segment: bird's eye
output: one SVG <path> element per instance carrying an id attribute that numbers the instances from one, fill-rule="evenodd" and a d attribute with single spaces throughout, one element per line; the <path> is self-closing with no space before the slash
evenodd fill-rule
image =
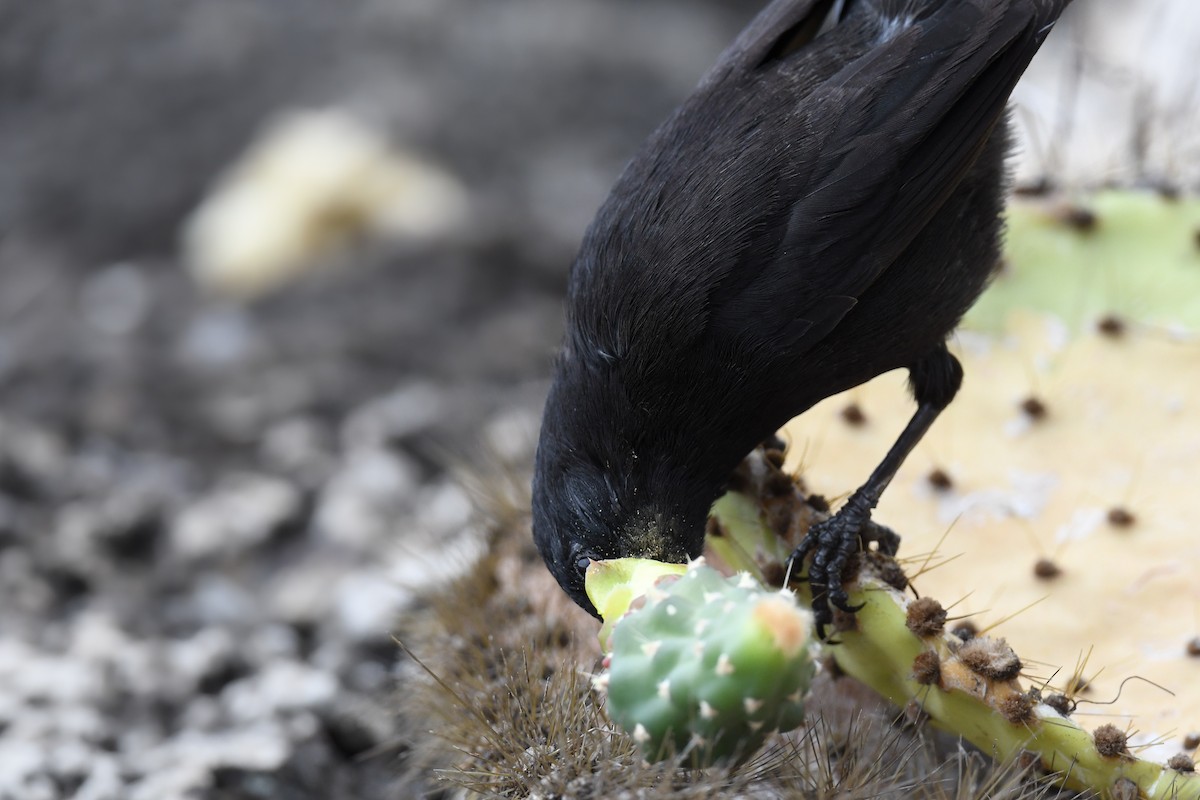
<path id="1" fill-rule="evenodd" d="M 592 560 L 590 557 L 584 556 L 577 557 L 575 564 L 576 568 L 581 575 L 585 573 Z"/>

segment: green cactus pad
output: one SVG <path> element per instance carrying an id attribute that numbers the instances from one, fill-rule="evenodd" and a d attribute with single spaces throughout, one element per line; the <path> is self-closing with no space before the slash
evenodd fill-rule
<path id="1" fill-rule="evenodd" d="M 1128 725 L 1104 724 L 1090 731 L 1073 717 L 1076 691 L 1059 694 L 1044 681 L 1032 681 L 1025 665 L 1005 639 L 974 635 L 967 639 L 947 629 L 946 609 L 923 592 L 922 599 L 912 599 L 892 583 L 886 556 L 865 557 L 856 580 L 847 586 L 850 602 L 861 607 L 850 624 L 837 630 L 838 644 L 825 650 L 841 671 L 867 684 L 896 704 L 967 740 L 1000 760 L 1014 760 L 1073 789 L 1089 790 L 1107 797 L 1139 797 L 1151 800 L 1200 797 L 1200 783 L 1191 757 L 1181 753 L 1164 765 L 1146 758 Z M 772 552 L 790 552 L 795 540 L 786 537 L 773 546 L 766 544 L 780 530 L 799 533 L 796 526 L 780 526 L 778 479 L 782 474 L 759 450 L 746 461 L 757 463 L 742 471 L 744 489 L 727 495 L 714 509 L 715 522 L 707 546 L 709 553 L 718 549 L 727 568 L 767 572 Z M 799 519 L 811 513 L 802 495 L 783 496 Z M 806 583 L 797 585 L 800 602 L 808 602 Z M 1036 663 L 1028 671 L 1045 669 Z M 983 568 L 995 570 L 994 560 Z"/>
<path id="2" fill-rule="evenodd" d="M 606 692 L 609 716 L 633 736 L 649 761 L 683 753 L 694 766 L 729 762 L 751 755 L 772 732 L 794 729 L 803 721 L 803 698 L 813 674 L 811 613 L 800 607 L 792 593 L 767 590 L 748 573 L 727 578 L 698 560 L 681 575 L 660 578 L 613 629 L 608 671 L 596 681 Z M 589 585 L 604 578 L 600 570 L 588 574 Z M 641 561 L 654 570 L 673 566 Z M 633 575 L 636 564 L 616 567 Z M 624 613 L 610 602 L 605 613 Z"/>
<path id="3" fill-rule="evenodd" d="M 971 329 L 1004 333 L 1011 310 L 1050 312 L 1078 330 L 1107 315 L 1158 325 L 1200 329 L 1200 198 L 1171 198 L 1150 192 L 1112 190 L 1091 195 L 1077 205 L 1058 197 L 1036 200 L 1014 200 L 1007 209 L 1006 266 L 968 315 L 965 324 Z"/>

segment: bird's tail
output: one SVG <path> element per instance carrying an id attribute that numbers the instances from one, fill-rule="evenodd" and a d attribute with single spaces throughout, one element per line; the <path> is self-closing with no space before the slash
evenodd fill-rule
<path id="1" fill-rule="evenodd" d="M 868 17 L 880 31 L 881 37 L 886 38 L 910 26 L 935 17 L 940 13 L 961 5 L 1005 6 L 1005 12 L 1035 17 L 1040 22 L 1033 27 L 1040 32 L 1039 39 L 1044 38 L 1071 0 L 836 0 L 825 24 L 826 28 L 858 16 Z"/>
<path id="2" fill-rule="evenodd" d="M 1048 34 L 1054 23 L 1072 0 L 772 0 L 724 53 L 716 66 L 701 84 L 717 82 L 734 73 L 749 71 L 803 49 L 812 40 L 859 15 L 867 16 L 877 28 L 880 38 L 886 40 L 915 25 L 930 24 L 937 18 L 964 6 L 974 6 L 980 9 L 982 18 L 1002 17 L 1012 14 L 1031 22 L 1034 50 Z"/>

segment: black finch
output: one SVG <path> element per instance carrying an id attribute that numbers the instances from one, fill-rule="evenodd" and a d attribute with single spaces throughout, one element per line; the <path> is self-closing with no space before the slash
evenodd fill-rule
<path id="1" fill-rule="evenodd" d="M 539 550 L 566 593 L 595 614 L 584 592 L 584 571 L 591 560 L 633 556 L 680 562 L 701 553 L 707 514 L 734 467 L 754 446 L 819 401 L 892 369 L 907 368 L 918 410 L 882 463 L 833 518 L 813 529 L 795 556 L 807 563 L 821 631 L 831 620 L 831 605 L 850 610 L 840 575 L 870 525 L 870 511 L 905 457 L 957 392 L 963 373 L 944 341 L 986 285 L 999 263 L 1008 140 L 1006 106 L 1011 91 L 1069 0 L 775 0 L 750 23 L 691 94 L 635 155 L 592 222 L 570 272 L 565 340 L 545 409 L 534 478 L 533 531 Z"/>

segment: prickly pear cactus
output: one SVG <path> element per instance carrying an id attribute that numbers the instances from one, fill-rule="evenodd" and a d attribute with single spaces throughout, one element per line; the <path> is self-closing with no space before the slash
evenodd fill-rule
<path id="1" fill-rule="evenodd" d="M 965 366 L 964 390 L 906 462 L 876 511 L 876 518 L 903 535 L 902 564 L 874 553 L 863 557 L 850 602 L 864 606 L 854 617 L 843 617 L 829 654 L 843 672 L 860 679 L 918 718 L 958 733 L 998 759 L 1015 760 L 1068 786 L 1115 798 L 1200 798 L 1195 762 L 1200 749 L 1200 583 L 1195 579 L 1200 552 L 1194 521 L 1200 514 L 1195 482 L 1200 426 L 1193 411 L 1200 387 L 1200 202 L 1148 194 L 1106 193 L 1071 203 L 1050 199 L 1010 208 L 1009 262 L 952 344 Z M 787 554 L 829 505 L 809 490 L 847 493 L 860 483 L 911 415 L 902 373 L 893 373 L 817 406 L 784 429 L 789 449 L 761 452 L 743 465 L 736 487 L 713 507 L 705 556 L 715 568 L 748 574 L 769 587 L 782 582 Z M 920 588 L 921 601 L 906 591 L 909 578 Z"/>
<path id="2" fill-rule="evenodd" d="M 812 616 L 789 591 L 770 591 L 747 573 L 727 578 L 698 560 L 680 574 L 670 567 L 612 630 L 608 668 L 595 683 L 606 692 L 608 715 L 634 738 L 649 761 L 680 754 L 686 762 L 698 766 L 735 761 L 754 753 L 771 733 L 793 729 L 803 722 L 803 698 L 814 672 L 812 653 Z M 604 576 L 589 574 L 588 585 L 593 594 L 603 594 Z M 613 613 L 614 605 L 602 599 L 597 605 Z M 621 562 L 601 562 L 594 566 L 606 570 Z M 635 562 L 653 566 L 656 562 Z"/>
<path id="3" fill-rule="evenodd" d="M 967 326 L 973 329 L 1003 334 L 1013 309 L 1051 313 L 1076 332 L 1109 315 L 1146 324 L 1200 328 L 1200 197 L 1168 197 L 1149 191 L 1110 190 L 1068 199 L 1058 195 L 1036 200 L 1013 200 L 1007 210 L 1006 261 L 1000 275 L 968 314 Z"/>
<path id="4" fill-rule="evenodd" d="M 878 575 L 863 578 L 857 601 L 868 603 L 831 653 L 841 667 L 891 698 L 1002 758 L 1017 758 L 1070 784 L 1115 797 L 1200 797 L 1194 765 L 1200 740 L 1200 583 L 1195 578 L 1200 548 L 1192 522 L 1200 511 L 1194 488 L 1200 430 L 1193 408 L 1200 389 L 1200 202 L 1148 193 L 1106 192 L 1095 195 L 1011 204 L 1006 265 L 952 342 L 966 373 L 962 392 L 906 462 L 876 510 L 876 519 L 901 533 L 903 566 L 923 596 L 941 599 L 957 621 L 943 626 L 911 626 L 922 607 Z M 912 414 L 902 373 L 892 373 L 813 408 L 783 431 L 791 446 L 785 469 L 803 475 L 811 489 L 837 494 L 857 487 Z M 770 508 L 779 492 L 760 480 L 760 491 L 724 497 L 713 510 L 727 534 L 710 546 L 736 569 L 740 553 L 751 553 L 764 579 L 786 544 L 763 543 L 775 531 L 787 530 L 784 511 Z M 979 648 L 1012 664 L 1013 670 L 991 670 Z M 976 644 L 963 638 L 980 629 L 1005 637 Z"/>
<path id="5" fill-rule="evenodd" d="M 1061 693 L 1079 705 L 1081 725 L 1092 732 L 1109 723 L 1128 729 L 1131 748 L 1144 758 L 1164 762 L 1183 753 L 1195 760 L 1200 740 L 1200 541 L 1193 522 L 1200 509 L 1195 487 L 1200 443 L 1200 205 L 1195 198 L 1166 199 L 1153 193 L 1105 192 L 1096 196 L 1015 203 L 1009 211 L 1008 263 L 951 343 L 966 371 L 962 391 L 907 461 L 876 510 L 875 519 L 902 533 L 901 555 L 921 593 L 942 599 L 956 617 L 979 628 L 996 627 L 1017 651 L 1040 665 L 1027 676 L 1048 694 Z M 802 472 L 812 490 L 836 494 L 856 487 L 913 412 L 899 371 L 821 404 L 788 425 L 789 470 Z"/>
<path id="6" fill-rule="evenodd" d="M 1200 796 L 1200 784 L 1191 758 L 1180 753 L 1164 765 L 1140 758 L 1127 730 L 1108 722 L 1088 731 L 1072 718 L 1077 699 L 1029 679 L 1030 668 L 1004 639 L 958 630 L 941 604 L 927 596 L 915 599 L 904 591 L 907 581 L 897 564 L 888 557 L 872 552 L 861 558 L 856 583 L 850 587 L 850 602 L 862 606 L 857 614 L 836 619 L 838 643 L 826 649 L 840 670 L 862 681 L 904 709 L 910 720 L 925 720 L 956 733 L 1000 760 L 1015 760 L 1032 772 L 1048 775 L 1070 788 L 1091 790 L 1111 798 L 1191 798 Z M 758 452 L 742 467 L 741 490 L 728 495 L 715 507 L 708 548 L 727 568 L 752 570 L 766 577 L 778 573 L 777 553 L 787 553 L 811 521 L 811 502 L 797 483 L 785 494 L 780 480 L 788 478 L 774 463 L 777 459 Z"/>

